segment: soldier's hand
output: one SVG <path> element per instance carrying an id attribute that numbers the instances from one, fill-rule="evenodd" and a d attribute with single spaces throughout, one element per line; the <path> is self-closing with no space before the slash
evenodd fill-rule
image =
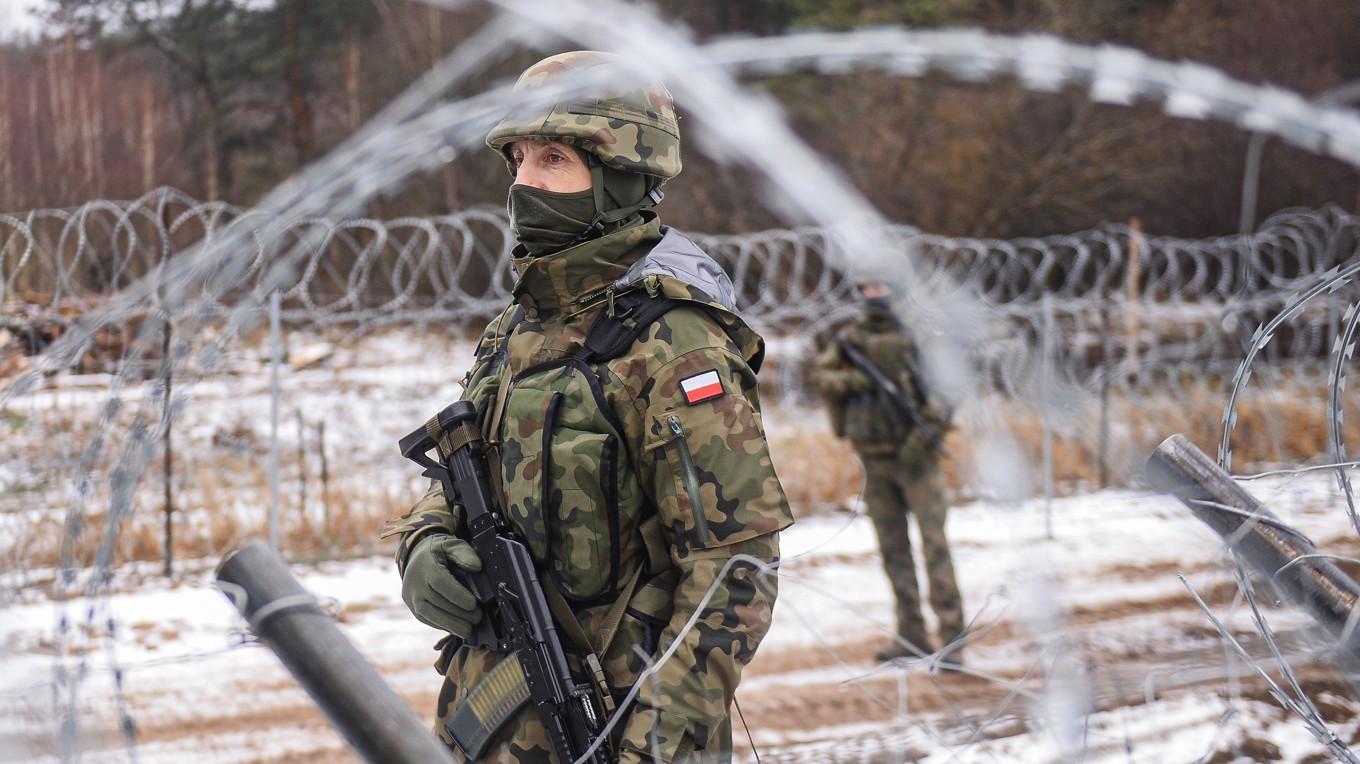
<path id="1" fill-rule="evenodd" d="M 923 417 L 941 431 L 951 429 L 952 427 L 952 411 L 948 406 L 938 401 L 933 400 L 926 406 Z"/>
<path id="2" fill-rule="evenodd" d="M 419 541 L 408 558 L 402 581 L 402 599 L 417 619 L 423 623 L 462 638 L 468 638 L 483 615 L 473 593 L 455 577 L 453 570 L 479 571 L 482 566 L 481 560 L 472 546 L 462 539 L 446 534 L 433 534 Z"/>

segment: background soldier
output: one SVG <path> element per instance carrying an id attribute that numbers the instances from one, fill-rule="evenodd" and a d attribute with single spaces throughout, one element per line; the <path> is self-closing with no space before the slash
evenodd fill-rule
<path id="1" fill-rule="evenodd" d="M 660 185 L 681 171 L 677 121 L 668 91 L 659 85 L 575 97 L 542 111 L 509 117 L 493 129 L 486 142 L 506 159 L 515 178 L 508 202 L 514 236 L 515 301 L 484 331 L 463 395 L 477 407 L 508 520 L 529 546 L 561 632 L 570 638 L 582 682 L 591 680 L 589 655 L 603 664 L 602 708 L 620 702 L 653 659 L 674 652 L 646 682 L 613 737 L 622 762 L 730 759 L 730 708 L 740 675 L 770 624 L 775 579 L 748 562 L 727 566 L 739 553 L 770 564 L 778 559 L 778 531 L 793 522 L 768 452 L 754 378 L 764 343 L 736 314 L 731 279 L 694 242 L 661 225 L 651 207 L 660 200 Z M 386 533 L 400 535 L 397 563 L 403 577 L 403 598 L 418 619 L 451 635 L 440 643 L 437 668 L 446 676 L 438 700 L 437 733 L 465 759 L 500 762 L 551 762 L 549 742 L 531 704 L 493 728 L 468 731 L 461 709 L 494 709 L 512 695 L 483 680 L 506 656 L 461 643 L 481 617 L 474 599 L 449 569 L 477 569 L 481 562 L 463 537 L 461 507 L 447 505 L 436 484 L 411 511 L 391 522 Z M 619 65 L 606 53 L 576 52 L 550 57 L 524 71 L 516 88 L 537 89 L 560 73 Z"/>
<path id="2" fill-rule="evenodd" d="M 862 459 L 866 477 L 864 497 L 878 536 L 884 567 L 893 589 L 899 638 L 875 653 L 878 660 L 918 656 L 935 651 L 927 635 L 908 530 L 908 514 L 915 515 L 925 557 L 931 607 L 938 618 L 942 646 L 949 646 L 964 630 L 962 608 L 945 531 L 946 509 L 939 465 L 942 439 L 950 426 L 950 411 L 928 393 L 915 347 L 891 309 L 890 290 L 879 282 L 860 285 L 865 307 L 861 315 L 839 332 L 834 342 L 818 357 L 813 381 L 827 403 L 835 435 L 849 439 Z M 950 646 L 945 659 L 961 664 L 960 646 Z"/>

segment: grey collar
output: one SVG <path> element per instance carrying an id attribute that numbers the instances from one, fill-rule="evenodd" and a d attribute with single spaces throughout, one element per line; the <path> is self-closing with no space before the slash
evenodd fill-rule
<path id="1" fill-rule="evenodd" d="M 615 287 L 619 291 L 637 284 L 647 277 L 653 275 L 667 276 L 679 280 L 730 311 L 736 312 L 735 292 L 731 279 L 721 266 L 692 240 L 670 227 L 662 226 L 663 236 L 650 252 L 632 265 L 622 277 L 615 282 Z"/>

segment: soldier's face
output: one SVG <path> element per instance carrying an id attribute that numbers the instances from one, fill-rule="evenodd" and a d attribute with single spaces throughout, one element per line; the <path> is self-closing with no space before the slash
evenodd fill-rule
<path id="1" fill-rule="evenodd" d="M 570 193 L 588 190 L 592 185 L 590 170 L 574 149 L 559 142 L 534 139 L 516 141 L 511 144 L 510 157 L 516 169 L 514 183 L 556 193 Z"/>
<path id="2" fill-rule="evenodd" d="M 884 299 L 890 297 L 891 291 L 886 285 L 878 283 L 865 283 L 860 288 L 861 295 L 867 300 Z"/>

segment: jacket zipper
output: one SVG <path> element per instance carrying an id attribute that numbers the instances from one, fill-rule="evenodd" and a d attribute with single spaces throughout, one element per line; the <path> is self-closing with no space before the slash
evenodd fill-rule
<path id="1" fill-rule="evenodd" d="M 601 464 L 601 480 L 610 537 L 610 570 L 607 590 L 611 597 L 617 595 L 621 551 L 620 528 L 620 512 L 618 490 L 618 442 L 612 434 L 606 438 L 602 451 Z"/>
<path id="2" fill-rule="evenodd" d="M 544 418 L 541 448 L 540 505 L 547 532 L 548 545 L 552 543 L 552 534 L 555 524 L 551 503 L 552 491 L 552 472 L 551 448 L 553 432 L 555 428 L 557 414 L 564 397 L 561 392 L 554 392 L 547 405 Z"/>
<path id="3" fill-rule="evenodd" d="M 700 544 L 707 542 L 709 537 L 707 522 L 700 499 L 701 495 L 697 471 L 679 417 L 672 415 L 667 420 L 670 428 L 675 436 L 676 449 L 683 475 L 686 490 L 694 518 L 697 539 Z"/>

